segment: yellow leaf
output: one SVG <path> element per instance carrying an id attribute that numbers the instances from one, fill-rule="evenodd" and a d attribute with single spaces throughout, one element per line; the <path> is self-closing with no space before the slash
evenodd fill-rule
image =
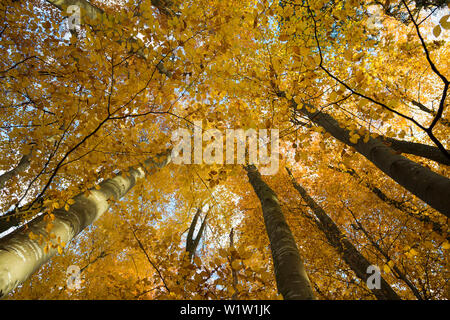
<path id="1" fill-rule="evenodd" d="M 446 241 L 442 244 L 442 248 L 445 250 L 449 250 L 450 248 L 450 243 L 447 241 Z"/>
<path id="2" fill-rule="evenodd" d="M 447 30 L 448 29 L 450 29 L 450 20 L 449 22 L 450 15 L 446 15 L 442 17 L 439 22 L 440 22 L 440 24 L 443 28 Z"/>
<path id="3" fill-rule="evenodd" d="M 98 184 L 97 186 L 96 184 L 95 189 L 100 190 L 101 188 Z"/>
<path id="4" fill-rule="evenodd" d="M 369 140 L 370 136 L 369 132 L 368 134 L 366 134 L 363 140 L 364 143 L 367 143 Z"/>
<path id="5" fill-rule="evenodd" d="M 75 203 L 76 202 L 72 199 L 70 199 L 66 202 L 70 205 L 71 205 Z"/>
<path id="6" fill-rule="evenodd" d="M 353 53 L 352 50 L 349 49 L 345 51 L 344 54 L 345 59 L 349 61 L 352 61 L 353 57 Z"/>
<path id="7" fill-rule="evenodd" d="M 63 250 L 61 246 L 58 246 L 58 253 L 61 254 L 63 253 Z"/>
<path id="8" fill-rule="evenodd" d="M 53 224 L 52 223 L 48 223 L 46 226 L 46 228 L 45 228 L 48 233 L 50 232 L 53 227 Z"/>
<path id="9" fill-rule="evenodd" d="M 234 260 L 231 265 L 232 269 L 237 270 L 241 269 L 241 265 L 239 261 L 238 260 Z"/>
<path id="10" fill-rule="evenodd" d="M 441 33 L 441 29 L 440 25 L 436 25 L 438 26 L 434 27 L 433 32 L 433 34 L 436 38 L 439 37 L 440 33 Z"/>
<path id="11" fill-rule="evenodd" d="M 280 35 L 279 38 L 280 41 L 285 41 L 289 40 L 289 35 L 285 34 L 284 35 Z"/>
<path id="12" fill-rule="evenodd" d="M 360 136 L 356 134 L 352 134 L 350 137 L 350 139 L 349 139 L 351 143 L 355 144 L 357 143 L 359 138 L 360 138 Z"/>

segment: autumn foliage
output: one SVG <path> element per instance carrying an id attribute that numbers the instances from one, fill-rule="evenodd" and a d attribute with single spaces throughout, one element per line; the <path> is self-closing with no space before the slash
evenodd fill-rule
<path id="1" fill-rule="evenodd" d="M 1 0 L 0 15 L 0 294 L 10 299 L 280 299 L 287 298 L 346 299 L 448 299 L 450 189 L 449 34 L 450 25 L 449 8 L 445 1 L 287 0 L 186 0 Z M 275 175 L 260 176 L 256 167 L 238 164 L 200 164 L 178 165 L 170 162 L 173 132 L 181 127 L 193 131 L 195 121 L 202 121 L 203 129 L 278 129 L 280 138 L 279 169 Z M 364 271 L 369 265 L 379 266 L 384 287 L 382 294 L 368 288 Z M 306 295 L 287 294 L 282 283 L 285 271 L 297 276 L 300 269 L 299 285 Z M 79 266 L 79 288 L 70 288 L 68 267 Z M 290 268 L 283 268 L 282 243 L 290 243 Z M 67 10 L 70 5 L 79 9 L 79 22 Z M 8 283 L 7 274 L 19 278 L 21 283 Z"/>

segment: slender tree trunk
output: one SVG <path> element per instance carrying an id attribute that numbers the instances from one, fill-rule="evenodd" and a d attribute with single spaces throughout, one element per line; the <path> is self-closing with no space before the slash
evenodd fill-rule
<path id="1" fill-rule="evenodd" d="M 352 215 L 357 225 L 356 226 L 352 224 L 352 227 L 357 230 L 361 230 L 365 236 L 376 250 L 388 261 L 392 260 L 391 259 L 385 250 L 381 248 L 367 231 L 358 220 L 351 210 L 347 208 Z M 394 264 L 392 269 L 395 276 L 399 279 L 403 281 L 411 290 L 418 300 L 423 300 L 422 296 L 416 287 L 398 267 Z"/>
<path id="2" fill-rule="evenodd" d="M 371 275 L 368 272 L 368 267 L 372 265 L 353 245 L 345 236 L 331 218 L 324 211 L 295 180 L 288 168 L 286 168 L 289 175 L 295 188 L 313 212 L 317 219 L 314 220 L 319 229 L 324 233 L 328 241 L 338 252 L 344 260 L 360 279 L 366 283 Z M 380 281 L 381 285 L 379 289 L 375 288 L 371 289 L 376 298 L 382 300 L 399 300 L 400 298 L 385 280 L 381 277 Z"/>
<path id="3" fill-rule="evenodd" d="M 79 7 L 90 20 L 95 20 L 103 18 L 104 11 L 101 9 L 93 5 L 87 0 L 45 0 L 57 8 L 62 11 L 66 10 L 68 6 L 74 5 Z M 171 1 L 159 0 L 152 0 L 151 2 L 163 15 L 167 16 L 171 16 L 171 11 L 168 7 L 171 3 Z M 159 73 L 163 74 L 170 78 L 172 77 L 172 72 L 166 69 L 162 61 L 159 61 L 156 66 Z M 145 48 L 139 48 L 136 54 L 142 58 L 147 59 L 147 57 L 143 49 Z M 82 24 L 86 23 L 86 18 L 82 16 L 80 18 Z M 132 42 L 136 42 L 138 40 L 131 38 L 126 41 Z"/>
<path id="4" fill-rule="evenodd" d="M 297 299 L 315 299 L 308 276 L 294 238 L 284 216 L 276 194 L 262 179 L 260 174 L 254 165 L 245 167 L 250 182 L 261 203 L 266 230 L 269 238 L 272 254 L 275 274 L 278 290 L 282 295 L 284 299 L 290 300 Z"/>
<path id="5" fill-rule="evenodd" d="M 407 141 L 386 137 L 382 135 L 378 137 L 386 144 L 394 150 L 400 153 L 415 155 L 424 158 L 446 165 L 450 165 L 450 160 L 443 154 L 439 148 L 425 144 Z M 313 126 L 310 124 L 293 118 L 292 122 L 297 125 L 301 125 L 305 127 L 311 128 Z M 446 151 L 450 152 L 450 150 Z"/>
<path id="6" fill-rule="evenodd" d="M 21 207 L 16 210 L 12 210 L 0 216 L 0 234 L 6 231 L 12 227 L 19 227 L 26 217 L 29 219 L 39 215 L 43 208 L 43 199 L 41 198 L 32 204 L 27 204 Z"/>
<path id="7" fill-rule="evenodd" d="M 33 149 L 31 149 L 29 153 L 25 155 L 23 155 L 18 164 L 10 170 L 0 175 L 0 190 L 2 189 L 9 180 L 15 177 L 29 168 L 30 164 L 30 160 L 32 153 Z"/>
<path id="8" fill-rule="evenodd" d="M 109 200 L 122 198 L 136 183 L 136 179 L 145 177 L 145 172 L 152 173 L 157 169 L 165 166 L 171 160 L 168 154 L 157 156 L 157 160 L 149 159 L 144 162 L 142 166 L 132 168 L 125 174 L 120 174 L 115 177 L 101 182 L 99 190 L 93 189 L 88 196 L 82 193 L 73 198 L 74 202 L 67 211 L 60 209 L 53 211 L 54 218 L 51 233 L 55 235 L 55 239 L 60 239 L 63 243 L 68 243 L 88 226 L 98 219 L 109 207 Z M 42 244 L 36 239 L 31 239 L 30 234 L 48 236 L 46 229 L 48 223 L 40 216 L 30 223 L 25 231 L 19 230 L 0 240 L 0 297 L 4 296 L 28 278 L 42 265 L 48 261 L 56 254 L 57 250 L 51 247 L 48 251 L 44 249 L 46 245 L 45 240 Z"/>
<path id="9" fill-rule="evenodd" d="M 357 179 L 359 183 L 366 187 L 376 195 L 379 199 L 388 204 L 393 206 L 399 210 L 420 221 L 426 224 L 431 225 L 433 231 L 450 241 L 450 237 L 447 231 L 447 227 L 437 222 L 432 220 L 427 216 L 418 212 L 412 208 L 407 205 L 407 203 L 395 200 L 391 198 L 387 195 L 381 190 L 377 187 L 369 182 L 364 180 L 357 174 L 355 170 L 350 168 L 346 169 L 337 168 L 332 166 L 328 166 L 332 169 L 336 171 L 346 173 Z"/>
<path id="10" fill-rule="evenodd" d="M 200 228 L 196 236 L 194 238 L 194 232 L 199 218 L 202 211 L 201 208 L 198 208 L 191 223 L 186 240 L 186 252 L 188 252 L 189 260 L 191 260 L 194 256 L 197 248 L 206 226 L 206 223 L 209 211 L 206 214 L 200 226 Z"/>
<path id="11" fill-rule="evenodd" d="M 382 139 L 389 144 L 390 147 L 396 151 L 403 153 L 419 156 L 448 166 L 450 165 L 450 160 L 436 147 L 424 144 L 406 141 L 394 139 L 394 138 L 383 137 Z"/>
<path id="12" fill-rule="evenodd" d="M 237 290 L 238 280 L 238 276 L 237 272 L 232 266 L 235 259 L 233 255 L 231 253 L 229 263 L 230 261 L 230 265 L 232 276 L 232 284 L 234 291 L 232 295 L 232 300 L 237 300 L 239 295 L 238 288 Z M 230 242 L 229 245 L 230 249 L 234 249 L 234 229 L 232 228 L 230 232 L 229 237 Z"/>
<path id="13" fill-rule="evenodd" d="M 293 109 L 302 113 L 315 123 L 322 127 L 336 139 L 352 147 L 375 165 L 382 171 L 403 187 L 441 213 L 450 218 L 450 179 L 440 175 L 398 154 L 391 148 L 384 144 L 381 140 L 370 137 L 368 141 L 364 142 L 362 138 L 355 144 L 350 141 L 350 133 L 347 129 L 340 127 L 339 123 L 331 116 L 327 113 L 308 110 L 304 104 L 301 108 L 295 101 L 291 100 Z M 278 95 L 285 96 L 282 92 Z M 314 107 L 309 105 L 308 107 L 315 109 Z"/>

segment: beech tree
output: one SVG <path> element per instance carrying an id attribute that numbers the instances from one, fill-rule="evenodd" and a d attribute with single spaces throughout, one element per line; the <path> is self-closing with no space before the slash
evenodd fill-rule
<path id="1" fill-rule="evenodd" d="M 383 299 L 448 299 L 450 185 L 449 172 L 448 53 L 449 8 L 445 1 L 288 0 L 276 1 L 135 0 L 115 1 L 89 0 L 4 0 L 0 5 L 0 294 L 8 299 Z M 208 163 L 194 161 L 198 155 L 220 157 L 216 145 L 226 146 L 228 129 L 279 130 L 279 150 L 257 138 L 258 151 L 264 147 L 279 159 L 279 171 L 262 177 L 264 163 L 252 161 L 250 138 L 244 164 L 233 151 L 234 162 Z M 179 129 L 188 130 L 192 164 L 170 162 L 177 140 L 171 135 Z M 367 267 L 379 267 L 381 289 L 369 288 Z M 296 180 L 284 171 L 284 167 L 291 168 Z M 199 122 L 203 136 L 198 140 Z M 77 279 L 70 276 L 77 269 Z"/>

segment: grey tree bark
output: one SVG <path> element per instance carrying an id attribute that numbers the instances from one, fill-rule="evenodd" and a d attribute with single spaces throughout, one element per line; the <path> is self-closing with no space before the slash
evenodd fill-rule
<path id="1" fill-rule="evenodd" d="M 22 156 L 22 157 L 17 165 L 10 170 L 0 175 L 0 190 L 2 189 L 9 180 L 15 177 L 29 168 L 30 164 L 30 159 L 32 155 L 33 150 L 32 147 L 28 153 L 28 154 Z"/>
<path id="2" fill-rule="evenodd" d="M 143 178 L 147 171 L 149 175 L 157 169 L 165 166 L 170 160 L 170 152 L 147 160 L 142 165 L 130 169 L 124 174 L 119 174 L 113 178 L 100 182 L 100 190 L 92 189 L 87 197 L 83 192 L 73 198 L 74 202 L 67 211 L 60 209 L 53 211 L 54 216 L 52 233 L 63 242 L 68 243 L 109 209 L 109 200 L 122 198 L 136 183 L 139 178 Z M 30 239 L 30 232 L 36 235 L 49 236 L 46 230 L 47 222 L 40 216 L 31 222 L 25 231 L 16 231 L 0 240 L 0 297 L 4 296 L 27 279 L 42 265 L 48 261 L 56 254 L 57 250 L 51 247 L 49 251 L 44 250 L 46 242 L 41 243 L 36 239 Z"/>
<path id="3" fill-rule="evenodd" d="M 254 165 L 244 167 L 250 182 L 261 203 L 266 230 L 269 238 L 272 254 L 275 276 L 278 290 L 286 300 L 310 300 L 315 299 L 308 276 L 305 269 L 302 258 L 297 247 L 295 240 L 284 216 L 276 194 L 262 179 L 260 174 Z"/>
<path id="4" fill-rule="evenodd" d="M 87 19 L 82 15 L 85 14 L 91 20 L 102 19 L 104 14 L 103 10 L 93 5 L 87 0 L 45 0 L 53 5 L 61 11 L 65 11 L 69 6 L 74 5 L 78 7 L 84 11 L 80 18 L 80 22 L 81 24 L 85 23 Z M 170 6 L 173 2 L 166 0 L 152 0 L 151 3 L 164 15 L 170 16 L 172 13 Z M 159 61 L 156 66 L 157 69 L 160 73 L 165 75 L 170 78 L 172 77 L 172 72 L 168 70 L 164 65 L 162 61 Z M 148 59 L 142 47 L 135 53 L 139 56 L 145 59 Z M 126 41 L 135 42 L 138 40 L 131 38 Z"/>
<path id="5" fill-rule="evenodd" d="M 426 224 L 431 225 L 433 231 L 450 241 L 450 236 L 447 231 L 448 227 L 433 220 L 425 214 L 421 213 L 414 209 L 409 206 L 407 202 L 398 201 L 392 198 L 387 195 L 380 189 L 373 184 L 369 182 L 364 180 L 357 174 L 355 170 L 350 168 L 344 169 L 328 166 L 332 169 L 336 171 L 346 173 L 357 179 L 358 183 L 362 184 L 367 188 L 381 200 L 414 218 Z"/>
<path id="6" fill-rule="evenodd" d="M 450 161 L 437 147 L 425 144 L 407 141 L 401 140 L 396 139 L 383 136 L 378 137 L 383 141 L 390 147 L 397 152 L 402 153 L 414 155 L 434 161 L 438 163 L 446 165 L 450 165 Z M 305 127 L 311 128 L 313 126 L 311 124 L 301 121 L 297 119 L 293 119 L 292 122 L 297 125 L 301 125 Z M 450 152 L 449 150 L 446 151 Z"/>
<path id="7" fill-rule="evenodd" d="M 202 211 L 201 208 L 198 208 L 191 223 L 186 240 L 186 252 L 188 252 L 189 260 L 191 260 L 194 256 L 201 238 L 205 229 L 206 225 L 206 223 L 209 211 L 206 214 L 202 222 L 201 223 L 200 228 L 196 236 L 194 238 L 194 232 L 197 225 L 198 220 Z"/>
<path id="8" fill-rule="evenodd" d="M 303 199 L 312 211 L 317 219 L 313 219 L 317 226 L 324 234 L 331 246 L 333 246 L 351 269 L 355 272 L 356 276 L 366 283 L 371 275 L 368 271 L 368 267 L 372 265 L 356 248 L 345 236 L 334 222 L 316 202 L 309 195 L 303 187 L 297 183 L 289 169 L 286 168 L 294 187 L 299 193 Z M 387 282 L 381 277 L 380 282 L 382 287 L 370 289 L 376 298 L 382 300 L 400 300 L 400 298 Z"/>
<path id="9" fill-rule="evenodd" d="M 383 140 L 387 142 L 391 148 L 402 153 L 404 153 L 418 156 L 449 166 L 450 164 L 450 160 L 436 147 L 424 144 L 414 142 L 399 140 L 393 138 L 383 137 Z"/>
<path id="10" fill-rule="evenodd" d="M 350 134 L 349 130 L 342 128 L 336 120 L 329 114 L 319 111 L 311 111 L 307 109 L 305 104 L 299 106 L 295 101 L 291 100 L 292 108 L 294 112 L 298 111 L 307 116 L 310 120 L 323 128 L 335 138 L 340 141 L 352 147 L 400 185 L 441 213 L 450 218 L 450 179 L 440 175 L 398 154 L 391 148 L 384 144 L 381 140 L 370 137 L 368 141 L 364 143 L 363 139 L 359 139 L 356 144 L 350 141 Z M 282 91 L 279 96 L 286 96 Z M 308 107 L 316 110 L 314 107 L 309 105 Z"/>

